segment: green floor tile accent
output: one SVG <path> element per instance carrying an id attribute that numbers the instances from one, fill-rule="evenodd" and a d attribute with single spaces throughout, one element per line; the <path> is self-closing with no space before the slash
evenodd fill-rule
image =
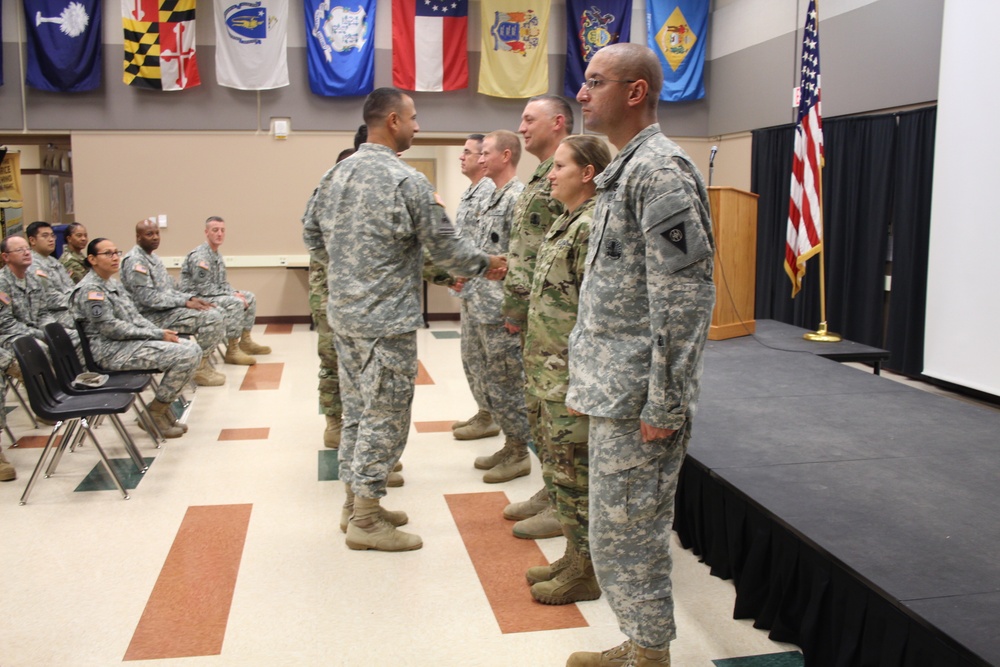
<path id="1" fill-rule="evenodd" d="M 339 479 L 339 465 L 338 450 L 326 448 L 318 452 L 318 481 L 335 481 Z"/>
<path id="2" fill-rule="evenodd" d="M 114 482 L 105 469 L 102 462 L 98 461 L 95 466 L 83 481 L 74 489 L 75 492 L 113 490 L 118 490 Z M 131 458 L 111 458 L 110 462 L 122 484 L 128 491 L 136 488 L 144 475 L 138 472 Z M 145 457 L 144 460 L 147 466 L 151 467 L 155 457 Z"/>
<path id="3" fill-rule="evenodd" d="M 794 651 L 781 653 L 715 660 L 712 661 L 716 667 L 804 667 L 804 658 L 801 653 Z"/>
<path id="4" fill-rule="evenodd" d="M 434 337 L 438 339 L 454 339 L 461 338 L 461 333 L 457 331 L 444 330 L 446 331 L 435 331 L 431 332 Z"/>
<path id="5" fill-rule="evenodd" d="M 12 411 L 16 409 L 16 406 L 4 406 L 4 408 L 5 414 L 9 415 Z"/>

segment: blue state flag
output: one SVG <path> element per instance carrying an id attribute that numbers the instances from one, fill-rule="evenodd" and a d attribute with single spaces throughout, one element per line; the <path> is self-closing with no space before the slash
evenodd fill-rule
<path id="1" fill-rule="evenodd" d="M 704 79 L 704 65 L 708 28 L 709 0 L 647 0 L 647 29 L 650 48 L 657 53 L 663 68 L 664 80 L 660 100 L 676 102 L 701 99 L 705 96 Z"/>
<path id="2" fill-rule="evenodd" d="M 96 89 L 101 84 L 102 55 L 101 0 L 24 0 L 25 20 L 27 31 L 27 58 L 26 83 L 36 89 L 55 92 L 80 92 Z"/>
<path id="3" fill-rule="evenodd" d="M 304 0 L 307 41 L 308 76 L 312 93 L 325 96 L 355 96 L 366 95 L 374 90 L 374 35 L 376 8 L 376 0 Z"/>
<path id="4" fill-rule="evenodd" d="M 567 0 L 567 51 L 564 89 L 566 97 L 575 98 L 584 81 L 586 68 L 595 53 L 601 48 L 610 44 L 630 41 L 632 0 Z"/>

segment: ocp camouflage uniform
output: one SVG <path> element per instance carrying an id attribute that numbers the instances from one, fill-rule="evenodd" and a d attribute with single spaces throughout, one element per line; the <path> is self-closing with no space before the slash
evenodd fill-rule
<path id="1" fill-rule="evenodd" d="M 109 370 L 163 370 L 155 398 L 164 404 L 172 403 L 192 377 L 203 354 L 195 341 L 183 338 L 177 343 L 163 341 L 163 330 L 140 314 L 124 286 L 114 277 L 106 281 L 94 272 L 90 272 L 76 286 L 70 296 L 76 318 L 82 321 L 95 361 Z"/>
<path id="2" fill-rule="evenodd" d="M 535 413 L 532 422 L 532 434 L 541 456 L 542 471 L 546 486 L 554 496 L 556 513 L 567 537 L 579 553 L 589 558 L 588 461 L 588 417 L 571 415 L 564 404 L 569 383 L 569 336 L 576 322 L 580 286 L 583 279 L 594 201 L 589 200 L 570 213 L 566 213 L 555 220 L 538 250 L 530 295 L 523 356 L 527 393 L 534 398 Z"/>
<path id="3" fill-rule="evenodd" d="M 436 204 L 431 185 L 427 179 L 398 159 L 390 147 L 365 142 L 351 159 L 342 161 L 329 170 L 319 184 L 302 232 L 307 247 L 315 247 L 317 236 L 322 238 L 329 257 L 328 274 L 329 300 L 327 313 L 337 349 L 344 412 L 340 459 L 340 476 L 359 498 L 383 498 L 387 475 L 401 456 L 407 440 L 416 372 L 416 330 L 424 325 L 419 301 L 424 246 L 438 266 L 456 275 L 477 276 L 488 269 L 488 257 L 456 234 L 442 207 Z"/>
<path id="4" fill-rule="evenodd" d="M 147 252 L 136 244 L 122 259 L 119 272 L 120 280 L 127 290 L 140 314 L 157 326 L 195 336 L 204 356 L 210 353 L 225 338 L 225 318 L 221 309 L 198 310 L 185 307 L 187 302 L 194 294 L 181 292 L 158 256 Z"/>
<path id="5" fill-rule="evenodd" d="M 256 313 L 256 299 L 252 292 L 241 290 L 234 290 L 228 282 L 225 264 L 221 254 L 212 250 L 207 241 L 189 252 L 182 265 L 181 276 L 181 290 L 195 295 L 220 307 L 225 313 L 226 339 L 239 338 L 243 332 L 251 330 L 255 321 Z M 233 294 L 237 292 L 246 299 L 246 304 Z"/>
<path id="6" fill-rule="evenodd" d="M 51 303 L 40 280 L 29 265 L 23 280 L 19 280 L 11 271 L 9 266 L 5 266 L 0 272 L 0 345 L 11 350 L 13 340 L 24 335 L 32 336 L 45 347 L 43 326 L 56 320 L 49 307 Z M 78 342 L 78 336 L 75 327 L 67 330 L 74 342 Z"/>
<path id="7" fill-rule="evenodd" d="M 467 378 L 479 378 L 486 403 L 482 407 L 490 412 L 507 437 L 523 443 L 527 442 L 530 436 L 524 396 L 524 374 L 519 336 L 510 334 L 504 327 L 501 306 L 503 299 L 503 284 L 483 278 L 470 278 L 461 291 L 463 298 L 461 311 L 463 364 L 467 369 Z M 466 228 L 466 233 L 478 248 L 489 254 L 497 255 L 506 253 L 510 243 L 510 233 L 515 204 L 525 185 L 514 177 L 503 186 L 494 190 L 481 209 L 477 226 Z"/>
<path id="8" fill-rule="evenodd" d="M 54 255 L 44 256 L 32 249 L 32 263 L 28 270 L 34 273 L 39 280 L 44 290 L 50 312 L 55 319 L 68 329 L 73 329 L 75 325 L 72 315 L 69 299 L 69 295 L 75 284 L 66 269 Z"/>
<path id="9" fill-rule="evenodd" d="M 700 175 L 688 156 L 653 124 L 636 135 L 596 179 L 597 195 L 577 324 L 570 338 L 570 384 L 566 404 L 590 417 L 590 543 L 596 574 L 625 635 L 642 647 L 662 651 L 676 635 L 670 577 L 672 563 L 669 544 L 677 479 L 689 442 L 698 393 L 704 347 L 714 302 L 713 267 L 714 246 L 707 193 Z M 675 431 L 671 437 L 643 443 L 640 423 Z"/>
<path id="10" fill-rule="evenodd" d="M 79 282 L 90 269 L 85 263 L 85 258 L 83 254 L 74 252 L 69 246 L 65 246 L 64 251 L 59 261 L 65 268 L 69 274 L 74 284 Z"/>

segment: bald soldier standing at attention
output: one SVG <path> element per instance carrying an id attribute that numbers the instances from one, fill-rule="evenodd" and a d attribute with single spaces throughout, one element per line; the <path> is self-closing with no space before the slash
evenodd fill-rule
<path id="1" fill-rule="evenodd" d="M 597 578 L 627 640 L 619 646 L 600 653 L 573 653 L 566 667 L 625 665 L 636 667 L 670 665 L 669 643 L 676 637 L 672 595 L 670 539 L 678 474 L 688 446 L 699 390 L 703 351 L 714 305 L 713 262 L 714 243 L 707 192 L 700 173 L 685 152 L 663 135 L 657 122 L 658 97 L 662 86 L 662 70 L 654 52 L 641 44 L 617 43 L 599 50 L 586 68 L 586 80 L 578 94 L 586 130 L 605 134 L 619 152 L 596 181 L 597 193 L 576 325 L 569 341 L 570 381 L 566 404 L 579 414 L 589 415 L 590 547 Z"/>

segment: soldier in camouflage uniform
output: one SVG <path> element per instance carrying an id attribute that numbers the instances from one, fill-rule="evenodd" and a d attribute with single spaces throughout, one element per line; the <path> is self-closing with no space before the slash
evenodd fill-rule
<path id="1" fill-rule="evenodd" d="M 523 333 L 527 318 L 529 300 L 537 250 L 552 224 L 563 212 L 562 204 L 551 197 L 551 187 L 547 177 L 551 170 L 554 152 L 560 141 L 571 132 L 573 124 L 573 110 L 564 98 L 554 95 L 542 95 L 530 99 L 523 110 L 519 131 L 524 137 L 525 149 L 541 161 L 517 203 L 509 253 L 509 273 L 504 283 L 503 312 L 508 330 Z M 515 536 L 531 540 L 562 535 L 562 528 L 555 514 L 554 490 L 549 483 L 527 500 L 509 504 L 504 511 L 505 518 L 517 521 L 513 529 Z M 530 420 L 537 414 L 539 407 L 534 395 L 527 391 L 526 401 Z M 537 442 L 540 458 L 546 456 Z"/>
<path id="2" fill-rule="evenodd" d="M 70 309 L 69 294 L 73 287 L 74 283 L 67 270 L 54 255 L 56 237 L 52 227 L 48 222 L 36 221 L 27 226 L 26 236 L 32 250 L 33 264 L 32 270 L 39 279 L 49 303 L 49 308 L 56 320 L 70 331 L 75 326 Z"/>
<path id="3" fill-rule="evenodd" d="M 272 348 L 255 343 L 251 336 L 251 330 L 255 322 L 256 312 L 256 298 L 250 291 L 233 289 L 228 282 L 225 264 L 222 256 L 218 251 L 225 238 L 225 222 L 221 217 L 211 216 L 206 220 L 205 227 L 206 242 L 189 252 L 184 261 L 181 272 L 181 289 L 185 292 L 192 293 L 221 308 L 225 314 L 227 345 L 224 361 L 231 364 L 252 365 L 256 363 L 254 356 L 270 354 Z"/>
<path id="4" fill-rule="evenodd" d="M 388 474 L 402 454 L 407 439 L 417 367 L 416 330 L 423 326 L 419 295 L 424 246 L 440 268 L 459 276 L 476 276 L 488 271 L 491 278 L 501 279 L 505 269 L 504 259 L 487 255 L 456 234 L 428 180 L 396 157 L 410 146 L 418 127 L 412 98 L 392 88 L 379 88 L 368 96 L 363 109 L 369 137 L 354 156 L 334 166 L 320 181 L 303 229 L 307 247 L 315 247 L 318 234 L 328 252 L 329 319 L 337 349 L 344 411 L 344 425 L 340 450 L 340 478 L 346 483 L 347 547 L 398 552 L 422 547 L 420 536 L 396 530 L 408 520 L 404 512 L 391 512 L 380 507 Z"/>
<path id="5" fill-rule="evenodd" d="M 73 289 L 71 296 L 75 317 L 81 320 L 95 360 L 101 367 L 111 370 L 156 370 L 164 372 L 149 410 L 154 422 L 164 436 L 170 438 L 180 437 L 186 430 L 186 425 L 176 423 L 169 407 L 193 376 L 203 353 L 195 341 L 179 338 L 176 331 L 159 327 L 140 314 L 124 286 L 113 277 L 119 268 L 121 254 L 112 241 L 98 237 L 89 243 L 87 259 L 92 269 Z"/>
<path id="6" fill-rule="evenodd" d="M 9 349 L 16 338 L 26 335 L 36 338 L 45 350 L 43 325 L 57 321 L 50 308 L 51 302 L 40 280 L 32 269 L 33 255 L 29 250 L 28 244 L 21 236 L 12 236 L 3 240 L 0 245 L 5 265 L 0 271 L 0 345 Z M 78 336 L 75 327 L 67 330 L 74 343 L 78 343 Z"/>
<path id="7" fill-rule="evenodd" d="M 194 376 L 195 383 L 201 386 L 219 386 L 225 383 L 225 376 L 214 369 L 210 362 L 211 353 L 225 337 L 225 320 L 222 310 L 192 294 L 180 292 L 159 257 L 155 253 L 160 244 L 160 231 L 156 221 L 146 219 L 136 224 L 136 245 L 121 259 L 120 280 L 128 291 L 141 315 L 159 327 L 195 336 L 202 351 L 201 362 Z"/>
<path id="8" fill-rule="evenodd" d="M 600 49 L 587 66 L 585 83 L 578 94 L 586 129 L 607 135 L 620 152 L 597 180 L 597 196 L 577 324 L 570 338 L 570 383 L 566 405 L 590 418 L 590 539 L 593 560 L 600 585 L 627 639 L 622 645 L 601 653 L 573 653 L 566 666 L 603 665 L 670 665 L 669 644 L 676 636 L 672 599 L 670 539 L 677 479 L 691 435 L 705 343 L 714 302 L 713 267 L 714 245 L 707 192 L 700 174 L 688 156 L 659 130 L 656 107 L 663 79 L 660 63 L 648 46 L 620 43 Z"/>
<path id="9" fill-rule="evenodd" d="M 12 353 L 4 348 L 0 347 L 0 397 L 6 396 L 6 384 L 8 371 L 14 363 L 14 358 Z M 11 481 L 16 479 L 16 471 L 14 467 L 4 455 L 0 446 L 0 481 Z M 6 428 L 6 410 L 2 404 L 0 404 L 0 432 Z"/>
<path id="10" fill-rule="evenodd" d="M 528 394 L 534 397 L 537 408 L 532 431 L 542 457 L 542 470 L 546 485 L 554 491 L 557 518 L 567 539 L 566 554 L 550 565 L 531 568 L 527 573 L 533 598 L 547 604 L 565 604 L 598 598 L 601 594 L 591 561 L 589 541 L 588 448 L 588 417 L 571 415 L 564 406 L 569 377 L 568 340 L 576 321 L 579 290 L 582 282 L 594 205 L 595 179 L 610 162 L 610 153 L 603 140 L 593 135 L 576 135 L 563 140 L 557 149 L 548 179 L 552 184 L 552 196 L 564 205 L 566 212 L 554 222 L 538 250 L 530 298 L 523 356 Z"/>
<path id="11" fill-rule="evenodd" d="M 84 253 L 89 240 L 87 230 L 81 223 L 75 222 L 67 226 L 65 234 L 65 244 L 59 260 L 69 274 L 74 284 L 79 282 L 89 270 L 85 263 L 85 257 Z"/>

